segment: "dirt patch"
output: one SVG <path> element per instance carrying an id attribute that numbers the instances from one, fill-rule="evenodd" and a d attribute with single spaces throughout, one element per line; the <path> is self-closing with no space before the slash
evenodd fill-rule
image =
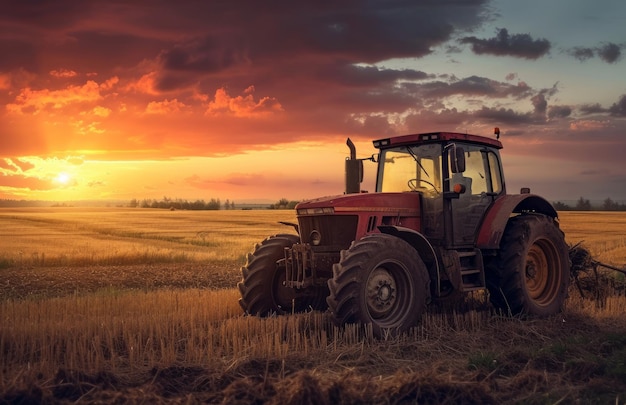
<path id="1" fill-rule="evenodd" d="M 192 288 L 211 289 L 234 288 L 241 277 L 240 271 L 238 267 L 196 263 L 185 263 L 183 264 L 163 264 L 108 266 L 66 267 L 48 267 L 10 268 L 0 269 L 0 299 L 17 299 L 29 297 L 40 297 L 44 298 L 59 297 L 74 294 L 92 293 L 100 290 L 112 288 L 122 290 L 152 290 L 162 288 Z"/>

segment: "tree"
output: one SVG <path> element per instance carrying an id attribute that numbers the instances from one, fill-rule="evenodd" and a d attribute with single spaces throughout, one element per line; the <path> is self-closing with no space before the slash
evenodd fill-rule
<path id="1" fill-rule="evenodd" d="M 552 204 L 557 211 L 566 211 L 571 209 L 571 207 L 563 202 L 558 201 Z"/>
<path id="2" fill-rule="evenodd" d="M 615 211 L 619 210 L 620 207 L 618 203 L 613 201 L 611 198 L 608 198 L 604 200 L 603 205 L 603 209 L 609 211 Z"/>
<path id="3" fill-rule="evenodd" d="M 590 211 L 591 209 L 591 205 L 590 201 L 585 199 L 581 196 L 577 203 L 575 207 L 575 210 L 582 211 Z"/>
<path id="4" fill-rule="evenodd" d="M 221 206 L 220 200 L 218 199 L 211 198 L 211 199 L 206 205 L 206 209 L 211 210 L 219 210 Z"/>

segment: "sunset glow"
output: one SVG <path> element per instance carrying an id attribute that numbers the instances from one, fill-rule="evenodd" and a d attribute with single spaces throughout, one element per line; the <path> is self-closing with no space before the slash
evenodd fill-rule
<path id="1" fill-rule="evenodd" d="M 57 182 L 63 185 L 64 185 L 68 184 L 70 180 L 70 176 L 66 173 L 62 172 L 63 173 L 59 173 L 59 174 L 55 179 Z"/>
<path id="2" fill-rule="evenodd" d="M 360 158 L 375 153 L 371 140 L 400 134 L 446 130 L 492 136 L 493 126 L 501 127 L 507 186 L 512 193 L 524 185 L 552 200 L 587 198 L 626 201 L 626 176 L 623 165 L 626 137 L 626 89 L 623 76 L 626 27 L 621 20 L 626 4 L 615 0 L 590 9 L 584 1 L 510 2 L 499 0 L 471 0 L 459 5 L 414 1 L 353 4 L 349 6 L 304 1 L 273 6 L 242 0 L 217 5 L 212 2 L 111 3 L 104 1 L 81 3 L 61 1 L 53 7 L 44 3 L 12 2 L 0 16 L 0 48 L 6 56 L 0 63 L 0 199 L 53 200 L 122 200 L 156 198 L 255 200 L 300 199 L 342 193 L 347 136 L 355 141 Z M 363 188 L 372 190 L 374 171 L 369 166 Z"/>

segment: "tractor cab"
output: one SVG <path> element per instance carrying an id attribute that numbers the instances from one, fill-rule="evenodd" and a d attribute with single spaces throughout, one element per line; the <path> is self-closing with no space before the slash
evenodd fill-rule
<path id="1" fill-rule="evenodd" d="M 466 134 L 439 132 L 438 133 L 418 134 L 378 140 L 374 141 L 374 146 L 379 149 L 376 193 L 403 192 L 415 192 L 421 195 L 422 227 L 419 231 L 424 234 L 432 243 L 450 248 L 473 247 L 477 236 L 477 228 L 486 211 L 497 197 L 506 193 L 499 152 L 503 145 L 498 140 Z"/>

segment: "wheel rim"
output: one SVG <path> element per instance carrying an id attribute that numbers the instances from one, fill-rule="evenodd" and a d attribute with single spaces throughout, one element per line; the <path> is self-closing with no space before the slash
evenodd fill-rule
<path id="1" fill-rule="evenodd" d="M 558 291 L 560 283 L 561 273 L 560 259 L 554 245 L 548 240 L 538 240 L 530 248 L 527 255 L 525 266 L 525 282 L 527 291 L 529 296 L 537 305 L 544 306 L 548 305 L 558 297 Z"/>
<path id="2" fill-rule="evenodd" d="M 373 320 L 380 326 L 385 327 L 392 327 L 403 320 L 408 312 L 412 309 L 410 304 L 413 298 L 413 289 L 409 278 L 407 274 L 408 269 L 397 263 L 387 262 L 379 265 L 370 273 L 366 283 L 366 303 L 368 312 Z"/>

